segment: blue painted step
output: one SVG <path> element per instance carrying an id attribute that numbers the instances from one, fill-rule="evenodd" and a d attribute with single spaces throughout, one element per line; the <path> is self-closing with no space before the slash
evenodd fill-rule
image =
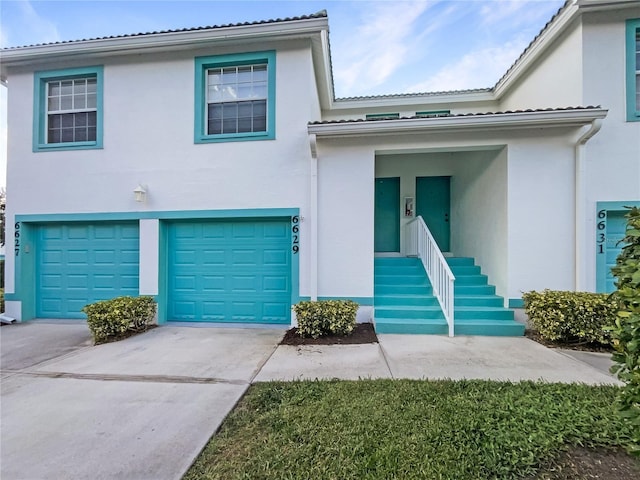
<path id="1" fill-rule="evenodd" d="M 376 332 L 383 333 L 448 334 L 448 327 L 420 260 L 416 258 L 402 257 L 375 258 L 374 307 L 374 320 Z M 474 335 L 519 336 L 524 334 L 524 325 L 514 321 L 513 310 L 504 308 L 504 298 L 495 295 L 495 286 L 489 285 L 487 276 L 481 273 L 481 268 L 475 264 L 474 259 L 469 257 L 448 257 L 447 261 L 456 277 L 455 288 L 455 334 Z"/>

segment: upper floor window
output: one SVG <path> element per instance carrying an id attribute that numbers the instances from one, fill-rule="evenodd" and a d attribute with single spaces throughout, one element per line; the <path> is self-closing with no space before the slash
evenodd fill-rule
<path id="1" fill-rule="evenodd" d="M 264 52 L 196 58 L 195 113 L 195 143 L 223 141 L 275 139 L 275 52 Z"/>
<path id="2" fill-rule="evenodd" d="M 640 121 L 640 18 L 626 21 L 626 58 L 627 80 L 627 121 Z"/>
<path id="3" fill-rule="evenodd" d="M 102 67 L 89 67 L 85 68 L 39 72 L 35 73 L 34 128 L 34 151 L 61 149 L 73 149 L 102 148 Z"/>

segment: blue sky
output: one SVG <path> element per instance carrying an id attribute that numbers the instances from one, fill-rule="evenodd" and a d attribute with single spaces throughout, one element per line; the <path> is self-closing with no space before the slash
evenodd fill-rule
<path id="1" fill-rule="evenodd" d="M 492 87 L 495 83 L 564 2 L 560 0 L 420 0 L 409 1 L 377 0 L 347 1 L 343 0 L 251 1 L 247 0 L 225 1 L 153 1 L 78 0 L 74 1 L 42 0 L 0 0 L 0 46 L 5 47 L 132 33 L 279 18 L 309 14 L 325 9 L 328 13 L 335 89 L 337 97 Z M 4 171 L 6 119 L 6 91 L 0 87 L 0 170 Z M 4 174 L 0 172 L 0 185 L 4 185 Z"/>

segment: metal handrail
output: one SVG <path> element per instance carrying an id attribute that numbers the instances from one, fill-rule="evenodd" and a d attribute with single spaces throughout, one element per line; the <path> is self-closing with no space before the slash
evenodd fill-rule
<path id="1" fill-rule="evenodd" d="M 406 225 L 405 246 L 406 255 L 415 255 L 420 258 L 430 281 L 435 295 L 441 307 L 448 325 L 448 333 L 449 337 L 454 337 L 454 285 L 455 277 L 422 217 L 418 216 Z"/>

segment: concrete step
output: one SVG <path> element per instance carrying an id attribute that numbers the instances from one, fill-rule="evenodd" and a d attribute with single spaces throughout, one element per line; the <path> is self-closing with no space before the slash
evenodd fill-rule
<path id="1" fill-rule="evenodd" d="M 460 306 L 458 307 L 454 307 L 454 315 L 455 321 L 469 319 L 478 319 L 501 320 L 514 320 L 514 311 L 500 307 L 464 307 Z"/>
<path id="2" fill-rule="evenodd" d="M 374 317 L 397 318 L 428 319 L 441 318 L 445 318 L 439 305 L 425 306 L 416 306 L 394 305 L 392 306 L 375 306 Z"/>
<path id="3" fill-rule="evenodd" d="M 374 260 L 374 266 L 391 265 L 395 266 L 400 265 L 410 266 L 413 265 L 421 265 L 420 259 L 413 257 L 376 257 Z"/>
<path id="4" fill-rule="evenodd" d="M 445 319 L 425 319 L 419 320 L 407 318 L 394 318 L 376 317 L 374 321 L 375 329 L 377 333 L 382 334 L 386 333 L 391 334 L 435 334 L 448 335 L 448 327 Z"/>
<path id="5" fill-rule="evenodd" d="M 386 295 L 376 295 L 374 303 L 376 307 L 379 306 L 390 306 L 394 305 L 399 306 L 438 306 L 438 301 L 432 294 L 426 295 L 393 294 L 388 294 Z"/>
<path id="6" fill-rule="evenodd" d="M 374 271 L 376 276 L 381 275 L 421 275 L 425 275 L 425 271 L 421 263 L 416 265 L 408 265 L 404 266 L 400 265 L 376 265 Z"/>
<path id="7" fill-rule="evenodd" d="M 377 285 L 431 285 L 425 273 L 421 274 L 392 275 L 375 275 L 374 283 L 377 287 Z"/>
<path id="8" fill-rule="evenodd" d="M 474 266 L 475 262 L 473 258 L 469 257 L 446 257 L 446 261 L 451 267 L 458 266 Z"/>
<path id="9" fill-rule="evenodd" d="M 496 295 L 455 295 L 454 300 L 454 306 L 467 306 L 490 307 L 504 307 L 504 298 Z"/>
<path id="10" fill-rule="evenodd" d="M 454 295 L 495 295 L 495 286 L 491 285 L 459 285 L 455 284 L 454 287 Z"/>
<path id="11" fill-rule="evenodd" d="M 468 285 L 488 285 L 488 276 L 480 274 L 478 275 L 466 275 L 456 276 L 455 281 L 455 285 L 463 286 Z"/>
<path id="12" fill-rule="evenodd" d="M 505 321 L 496 320 L 460 319 L 456 319 L 454 323 L 454 335 L 470 335 L 493 336 L 523 336 L 525 329 L 524 324 L 511 320 L 503 320 Z"/>
<path id="13" fill-rule="evenodd" d="M 374 287 L 374 296 L 390 294 L 407 294 L 428 295 L 432 295 L 432 287 L 426 284 L 416 285 L 397 285 L 393 284 L 387 285 L 380 285 L 376 284 Z"/>
<path id="14" fill-rule="evenodd" d="M 465 265 L 459 266 L 453 265 L 449 265 L 453 273 L 456 278 L 461 275 L 474 275 L 481 274 L 481 267 L 476 265 L 471 266 Z"/>

